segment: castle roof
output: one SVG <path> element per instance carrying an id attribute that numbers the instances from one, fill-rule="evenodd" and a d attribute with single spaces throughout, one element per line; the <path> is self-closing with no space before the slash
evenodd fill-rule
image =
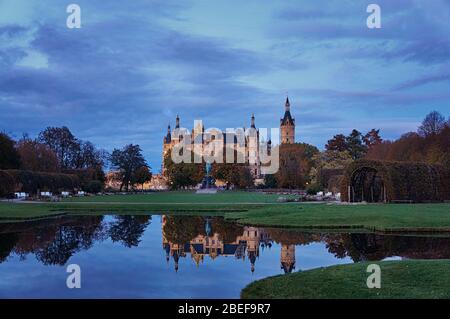
<path id="1" fill-rule="evenodd" d="M 295 125 L 295 119 L 291 116 L 290 109 L 290 104 L 288 96 L 286 99 L 285 106 L 285 112 L 284 117 L 280 120 L 280 124 L 283 125 Z"/>
<path id="2" fill-rule="evenodd" d="M 164 138 L 164 143 L 169 144 L 171 143 L 171 131 L 170 126 L 169 124 L 166 136 Z"/>

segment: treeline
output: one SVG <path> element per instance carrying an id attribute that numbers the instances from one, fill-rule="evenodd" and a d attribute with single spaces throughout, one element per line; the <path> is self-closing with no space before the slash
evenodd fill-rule
<path id="1" fill-rule="evenodd" d="M 102 190 L 105 177 L 103 169 L 106 157 L 106 152 L 96 149 L 91 142 L 78 139 L 73 135 L 67 127 L 49 127 L 39 133 L 37 139 L 31 139 L 28 135 L 24 135 L 20 140 L 15 141 L 4 133 L 0 133 L 0 167 L 3 171 L 0 177 L 0 181 L 5 185 L 0 192 L 0 196 L 6 196 L 16 191 L 28 192 L 31 196 L 41 191 L 49 191 L 54 192 L 83 190 L 95 193 Z"/>
<path id="2" fill-rule="evenodd" d="M 60 173 L 69 170 L 96 169 L 99 180 L 104 179 L 103 168 L 107 154 L 105 151 L 99 150 L 90 142 L 77 139 L 70 131 L 67 127 L 49 127 L 40 133 L 36 139 L 31 139 L 28 135 L 24 135 L 21 139 L 16 142 L 5 133 L 0 133 L 0 151 L 2 152 L 0 158 L 0 169 L 18 169 L 39 172 Z"/>
<path id="3" fill-rule="evenodd" d="M 121 185 L 121 190 L 137 183 L 142 184 L 151 179 L 150 169 L 143 156 L 139 145 L 128 145 L 121 149 L 115 149 L 110 155 L 107 151 L 98 149 L 90 142 L 76 138 L 67 127 L 48 127 L 39 133 L 37 139 L 31 139 L 28 135 L 24 135 L 20 140 L 15 141 L 5 133 L 0 133 L 0 178 L 0 196 L 9 195 L 15 191 L 21 191 L 35 194 L 39 191 L 50 191 L 54 192 L 82 190 L 92 193 L 102 192 L 106 178 L 104 168 L 109 166 L 117 171 L 116 177 L 120 179 Z"/>
<path id="4" fill-rule="evenodd" d="M 384 141 L 369 150 L 365 158 L 367 159 L 393 161 L 400 161 L 421 162 L 431 164 L 439 164 L 450 167 L 450 122 L 445 120 L 443 116 L 437 112 L 431 112 L 424 120 L 416 132 L 410 132 L 403 135 L 398 139 L 394 141 Z"/>
<path id="5" fill-rule="evenodd" d="M 347 136 L 340 134 L 336 135 L 328 141 L 325 147 L 325 151 L 320 153 L 320 158 L 317 159 L 316 176 L 315 181 L 319 188 L 327 189 L 334 192 L 339 191 L 340 185 L 345 168 L 355 161 L 360 159 L 375 160 L 394 162 L 415 162 L 431 164 L 438 164 L 449 167 L 450 163 L 450 119 L 446 120 L 444 116 L 438 112 L 432 111 L 427 115 L 418 128 L 416 132 L 410 132 L 403 135 L 398 139 L 393 141 L 383 140 L 379 134 L 379 130 L 373 129 L 364 135 L 355 129 Z"/>

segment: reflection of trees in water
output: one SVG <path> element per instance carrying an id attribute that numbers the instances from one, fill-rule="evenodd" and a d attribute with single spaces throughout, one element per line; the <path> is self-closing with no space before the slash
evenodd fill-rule
<path id="1" fill-rule="evenodd" d="M 271 239 L 280 244 L 289 245 L 306 245 L 313 242 L 317 242 L 321 241 L 321 234 L 307 233 L 298 231 L 290 229 L 274 228 L 266 228 L 266 230 L 269 234 Z"/>
<path id="2" fill-rule="evenodd" d="M 214 217 L 211 222 L 212 226 L 212 231 L 220 235 L 219 236 L 220 240 L 221 240 L 226 243 L 234 242 L 239 235 L 240 237 L 243 233 L 244 227 L 235 223 L 226 221 L 221 217 Z"/>
<path id="3" fill-rule="evenodd" d="M 0 224 L 0 263 L 5 261 L 12 252 L 22 258 L 31 253 L 35 254 L 38 260 L 47 265 L 53 264 L 62 265 L 77 252 L 88 249 L 93 246 L 94 242 L 111 238 L 114 242 L 118 242 L 127 247 L 133 247 L 138 246 L 141 238 L 151 220 L 149 216 L 115 216 L 111 222 L 105 222 L 102 216 L 82 216 L 48 219 L 43 221 Z M 450 258 L 450 238 L 434 237 L 420 237 L 370 234 L 321 234 L 307 233 L 284 229 L 265 228 L 270 238 L 276 242 L 285 245 L 304 245 L 315 242 L 324 242 L 328 251 L 338 258 L 350 257 L 353 261 L 378 260 L 393 256 L 399 256 L 409 258 L 435 259 Z M 206 229 L 218 234 L 223 242 L 228 243 L 235 241 L 237 237 L 243 234 L 244 227 L 217 217 L 206 218 L 202 217 L 166 216 L 163 232 L 168 242 L 180 244 L 188 243 L 199 235 L 206 235 Z"/>
<path id="4" fill-rule="evenodd" d="M 136 247 L 139 245 L 141 236 L 142 236 L 146 228 L 150 223 L 151 216 L 129 216 L 125 215 L 123 216 L 114 216 L 114 221 L 109 224 L 108 229 L 108 233 L 111 238 L 112 242 L 121 242 L 124 246 L 129 247 Z"/>
<path id="5" fill-rule="evenodd" d="M 422 237 L 390 235 L 364 234 L 331 234 L 324 236 L 328 251 L 339 258 L 349 257 L 356 262 L 367 260 L 380 260 L 388 257 L 397 256 L 416 259 L 439 259 L 450 258 L 450 238 L 434 237 Z"/>
<path id="6" fill-rule="evenodd" d="M 18 238 L 17 234 L 13 233 L 9 233 L 7 234 L 0 234 L 0 263 L 4 262 L 7 259 L 11 252 L 14 248 L 18 240 Z"/>
<path id="7" fill-rule="evenodd" d="M 205 236 L 205 218 L 200 216 L 196 217 L 181 216 L 165 215 L 165 222 L 163 230 L 167 240 L 172 243 L 178 244 L 182 244 L 190 242 L 193 239 L 200 234 Z"/>
<path id="8" fill-rule="evenodd" d="M 103 216 L 82 216 L 78 217 L 68 217 L 49 219 L 40 221 L 4 224 L 0 224 L 0 262 L 3 262 L 12 253 L 17 254 L 21 259 L 25 259 L 27 254 L 33 253 L 39 261 L 46 265 L 64 265 L 68 260 L 72 256 L 77 252 L 91 248 L 95 242 L 104 240 L 111 236 L 112 241 L 117 241 L 128 247 L 137 246 L 144 231 L 150 221 L 150 216 L 115 216 L 114 221 L 108 224 L 103 221 Z"/>
<path id="9" fill-rule="evenodd" d="M 86 217 L 67 224 L 58 226 L 54 231 L 54 238 L 47 244 L 42 247 L 37 248 L 34 252 L 37 259 L 46 265 L 64 265 L 72 255 L 79 251 L 88 249 L 92 247 L 94 242 L 101 237 L 103 229 L 102 221 L 103 217 Z"/>

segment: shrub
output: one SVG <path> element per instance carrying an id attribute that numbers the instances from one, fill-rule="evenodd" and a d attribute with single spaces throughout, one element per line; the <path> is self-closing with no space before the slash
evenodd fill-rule
<path id="1" fill-rule="evenodd" d="M 62 171 L 63 173 L 78 176 L 81 187 L 84 187 L 88 185 L 88 183 L 94 180 L 99 180 L 97 181 L 103 182 L 105 181 L 105 177 L 104 172 L 100 169 L 92 168 L 89 168 L 85 169 L 67 169 Z"/>
<path id="2" fill-rule="evenodd" d="M 96 180 L 92 180 L 94 181 L 90 181 L 83 189 L 85 191 L 89 193 L 96 194 L 102 191 L 103 187 L 103 185 L 100 181 Z"/>
<path id="3" fill-rule="evenodd" d="M 62 191 L 72 191 L 80 187 L 80 182 L 78 177 L 74 175 L 54 173 L 35 172 L 24 170 L 8 170 L 7 173 L 13 177 L 15 190 L 26 192 L 32 194 L 37 194 L 38 191 L 50 191 L 54 193 L 58 193 Z"/>
<path id="4" fill-rule="evenodd" d="M 321 186 L 317 184 L 312 184 L 308 186 L 307 190 L 307 194 L 310 195 L 315 195 L 319 192 L 323 190 Z"/>

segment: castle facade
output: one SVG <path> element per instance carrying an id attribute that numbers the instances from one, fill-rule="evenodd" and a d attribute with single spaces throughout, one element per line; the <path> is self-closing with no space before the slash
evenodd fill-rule
<path id="1" fill-rule="evenodd" d="M 211 155 L 211 143 L 220 141 L 224 149 L 223 154 L 227 154 L 227 149 L 232 151 L 236 156 L 237 162 L 247 164 L 254 179 L 261 179 L 261 161 L 259 157 L 261 147 L 266 147 L 269 152 L 272 145 L 272 140 L 263 141 L 260 137 L 259 129 L 256 127 L 254 114 L 251 115 L 249 129 L 244 128 L 236 130 L 236 132 L 217 132 L 213 129 L 205 131 L 203 123 L 196 121 L 194 128 L 190 131 L 181 127 L 180 122 L 180 118 L 177 114 L 175 128 L 173 131 L 169 123 L 167 132 L 163 139 L 162 165 L 162 171 L 164 175 L 164 159 L 173 151 L 175 146 L 184 140 L 189 145 L 195 154 L 201 157 Z M 280 144 L 291 144 L 295 143 L 295 120 L 291 114 L 289 97 L 287 97 L 285 103 L 285 110 L 283 118 L 280 119 Z M 239 162 L 239 158 L 243 158 L 245 162 Z M 238 134 L 241 130 L 242 134 Z"/>

